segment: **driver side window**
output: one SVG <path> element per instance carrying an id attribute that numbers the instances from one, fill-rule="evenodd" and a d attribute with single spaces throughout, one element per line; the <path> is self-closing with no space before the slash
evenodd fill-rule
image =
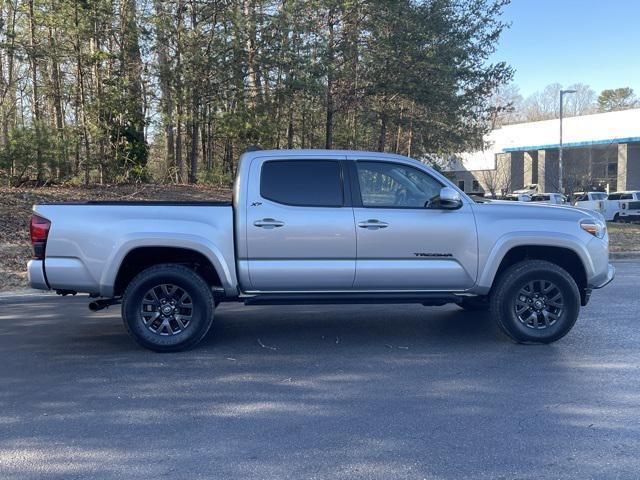
<path id="1" fill-rule="evenodd" d="M 356 162 L 363 207 L 392 208 L 424 208 L 431 201 L 437 198 L 443 185 L 438 181 L 426 173 L 412 167 L 400 164 L 385 162 L 375 162 L 360 161 Z"/>

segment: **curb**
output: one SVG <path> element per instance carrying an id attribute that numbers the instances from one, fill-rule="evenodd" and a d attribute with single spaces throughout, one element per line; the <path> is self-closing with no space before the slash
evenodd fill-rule
<path id="1" fill-rule="evenodd" d="M 640 258 L 640 251 L 627 251 L 625 252 L 610 252 L 609 257 L 612 260 L 639 260 Z"/>
<path id="2" fill-rule="evenodd" d="M 25 297 L 36 297 L 51 296 L 55 296 L 55 292 L 51 291 L 46 291 L 27 288 L 20 288 L 18 289 L 6 290 L 0 291 L 0 300 L 4 298 Z"/>

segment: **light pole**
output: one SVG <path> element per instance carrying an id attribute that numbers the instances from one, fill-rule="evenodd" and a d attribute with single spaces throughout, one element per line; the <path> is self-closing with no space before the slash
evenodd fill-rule
<path id="1" fill-rule="evenodd" d="M 564 193 L 563 180 L 563 97 L 565 94 L 576 93 L 576 90 L 560 90 L 560 108 L 559 112 L 560 120 L 560 132 L 559 155 L 559 193 Z"/>

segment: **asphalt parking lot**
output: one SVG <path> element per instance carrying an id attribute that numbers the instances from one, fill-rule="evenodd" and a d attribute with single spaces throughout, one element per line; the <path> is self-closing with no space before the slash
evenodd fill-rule
<path id="1" fill-rule="evenodd" d="M 595 293 L 570 335 L 550 346 L 517 346 L 502 338 L 487 314 L 470 314 L 455 307 L 388 306 L 250 307 L 232 304 L 220 306 L 212 333 L 197 350 L 178 354 L 155 354 L 137 347 L 124 332 L 117 307 L 94 314 L 87 309 L 87 298 L 37 297 L 0 297 L 0 479 L 142 478 L 265 479 L 542 479 L 638 478 L 640 470 L 640 296 L 640 262 L 619 262 L 617 279 L 606 289 Z"/>

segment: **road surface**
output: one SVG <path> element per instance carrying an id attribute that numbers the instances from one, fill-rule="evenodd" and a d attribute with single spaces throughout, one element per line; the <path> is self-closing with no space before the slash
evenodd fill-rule
<path id="1" fill-rule="evenodd" d="M 502 337 L 487 314 L 467 313 L 454 306 L 438 307 L 391 305 L 252 307 L 230 304 L 219 307 L 212 332 L 197 350 L 178 354 L 154 354 L 138 347 L 125 335 L 117 307 L 93 314 L 87 308 L 87 299 L 50 296 L 0 298 L 0 479 L 140 478 L 219 479 L 544 479 L 636 479 L 640 470 L 640 262 L 619 262 L 617 279 L 607 289 L 595 292 L 572 332 L 564 339 L 550 346 L 516 346 Z"/>

